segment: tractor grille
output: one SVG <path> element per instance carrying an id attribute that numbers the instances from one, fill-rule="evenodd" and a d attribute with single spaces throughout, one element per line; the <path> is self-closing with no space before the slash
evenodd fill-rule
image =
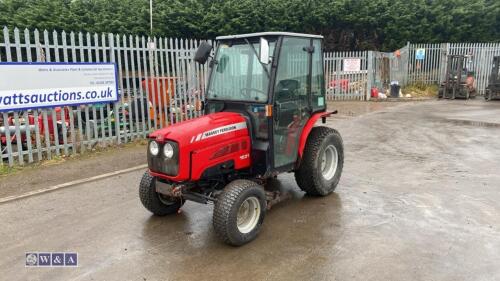
<path id="1" fill-rule="evenodd" d="M 163 144 L 159 144 L 159 153 L 155 156 L 151 154 L 149 148 L 148 144 L 147 155 L 149 169 L 154 172 L 161 173 L 165 174 L 169 176 L 177 176 L 179 168 L 179 153 L 178 144 L 172 141 L 168 141 L 174 149 L 174 154 L 172 158 L 166 158 L 163 153 Z"/>

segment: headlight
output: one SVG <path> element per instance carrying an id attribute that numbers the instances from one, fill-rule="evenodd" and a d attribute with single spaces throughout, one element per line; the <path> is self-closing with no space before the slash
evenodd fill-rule
<path id="1" fill-rule="evenodd" d="M 169 143 L 168 142 L 166 143 L 165 144 L 163 148 L 163 153 L 166 158 L 172 158 L 174 154 L 174 150 L 173 146 Z"/>
<path id="2" fill-rule="evenodd" d="M 151 141 L 149 145 L 149 150 L 151 154 L 155 156 L 158 155 L 159 151 L 159 146 L 157 142 L 155 141 Z"/>
<path id="3" fill-rule="evenodd" d="M 160 143 L 154 140 L 151 140 L 148 145 L 148 151 L 147 155 L 149 169 L 152 171 L 164 174 L 170 176 L 174 176 L 178 175 L 179 171 L 179 145 L 174 141 L 165 141 L 165 143 Z"/>

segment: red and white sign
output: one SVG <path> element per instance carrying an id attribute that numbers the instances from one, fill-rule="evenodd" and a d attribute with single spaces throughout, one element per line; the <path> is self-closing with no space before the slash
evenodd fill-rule
<path id="1" fill-rule="evenodd" d="M 360 71 L 361 67 L 361 59 L 352 58 L 350 59 L 344 59 L 343 62 L 343 71 L 346 72 L 356 72 Z"/>

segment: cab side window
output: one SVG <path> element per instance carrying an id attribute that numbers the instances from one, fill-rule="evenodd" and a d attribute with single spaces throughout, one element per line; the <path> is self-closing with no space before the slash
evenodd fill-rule
<path id="1" fill-rule="evenodd" d="M 303 70 L 308 70 L 308 53 L 302 49 L 309 45 L 310 41 L 309 39 L 289 37 L 285 37 L 283 40 L 283 45 L 280 56 L 280 64 L 278 68 L 275 89 L 275 99 L 279 101 L 298 100 L 306 100 L 307 96 L 307 76 L 308 72 Z"/>
<path id="2" fill-rule="evenodd" d="M 313 41 L 314 51 L 312 54 L 312 68 L 311 91 L 311 104 L 313 111 L 320 111 L 326 108 L 324 80 L 324 75 L 322 59 L 321 44 L 320 40 L 314 39 Z"/>

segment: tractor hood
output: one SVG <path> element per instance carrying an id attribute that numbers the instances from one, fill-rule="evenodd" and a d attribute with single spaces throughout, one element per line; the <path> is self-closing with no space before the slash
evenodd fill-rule
<path id="1" fill-rule="evenodd" d="M 193 145 L 198 147 L 220 142 L 225 140 L 247 135 L 248 133 L 246 121 L 244 117 L 240 114 L 232 112 L 219 112 L 206 115 L 196 118 L 178 123 L 156 131 L 150 134 L 148 138 L 155 139 L 159 142 L 163 142 L 166 140 L 172 140 L 177 142 L 181 148 Z"/>

